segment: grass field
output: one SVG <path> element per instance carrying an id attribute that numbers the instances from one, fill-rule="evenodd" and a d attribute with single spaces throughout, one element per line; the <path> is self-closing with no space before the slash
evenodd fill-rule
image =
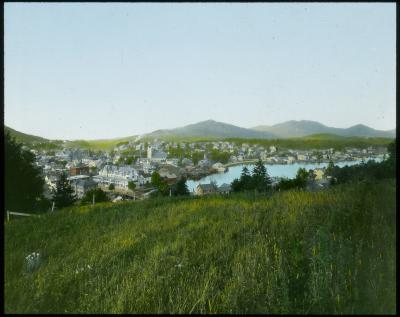
<path id="1" fill-rule="evenodd" d="M 269 198 L 244 195 L 225 197 L 187 198 L 163 198 L 116 204 L 105 204 L 69 209 L 37 218 L 13 219 L 5 225 L 5 312 L 10 313 L 276 313 L 395 313 L 396 298 L 395 267 L 395 180 L 387 180 L 372 184 L 343 185 L 317 193 L 294 191 L 278 193 Z M 24 257 L 33 252 L 40 252 L 41 264 L 36 270 L 28 271 Z"/>

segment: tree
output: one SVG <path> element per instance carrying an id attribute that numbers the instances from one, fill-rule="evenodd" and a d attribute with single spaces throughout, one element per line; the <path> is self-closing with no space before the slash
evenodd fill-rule
<path id="1" fill-rule="evenodd" d="M 76 197 L 72 188 L 69 182 L 65 173 L 62 173 L 59 179 L 56 184 L 56 188 L 53 192 L 53 203 L 54 201 L 56 207 L 58 208 L 62 208 L 67 207 L 73 205 L 76 200 Z"/>
<path id="2" fill-rule="evenodd" d="M 116 190 L 115 189 L 115 185 L 112 183 L 111 183 L 108 188 L 110 191 Z"/>
<path id="3" fill-rule="evenodd" d="M 388 153 L 388 157 L 386 161 L 385 162 L 386 168 L 389 174 L 394 175 L 395 175 L 396 171 L 396 139 L 395 139 L 388 145 L 387 149 Z"/>
<path id="4" fill-rule="evenodd" d="M 125 161 L 125 162 L 127 165 L 131 165 L 136 161 L 136 157 L 132 156 L 128 156 Z"/>
<path id="5" fill-rule="evenodd" d="M 241 178 L 240 176 L 241 189 L 243 190 L 247 190 L 252 189 L 252 178 L 247 167 L 245 165 L 242 169 Z"/>
<path id="6" fill-rule="evenodd" d="M 96 189 L 89 190 L 84 196 L 81 201 L 82 206 L 83 205 L 88 204 L 92 204 L 93 200 L 93 194 L 94 196 L 95 203 L 103 202 L 106 202 L 110 201 L 110 200 L 104 191 L 100 188 L 96 188 Z"/>
<path id="7" fill-rule="evenodd" d="M 190 193 L 186 184 L 186 178 L 183 177 L 182 176 L 174 186 L 173 189 L 173 194 L 176 196 L 185 195 L 189 195 Z"/>
<path id="8" fill-rule="evenodd" d="M 263 163 L 261 159 L 259 159 L 256 164 L 253 170 L 252 177 L 252 182 L 253 188 L 257 189 L 260 192 L 265 192 L 271 184 L 271 180 Z"/>
<path id="9" fill-rule="evenodd" d="M 334 164 L 332 160 L 330 160 L 326 169 L 326 175 L 331 176 L 333 172 L 334 166 Z"/>
<path id="10" fill-rule="evenodd" d="M 131 189 L 129 190 L 134 191 L 136 187 L 136 185 L 133 181 L 129 181 L 128 184 L 128 189 Z"/>
<path id="11" fill-rule="evenodd" d="M 151 177 L 151 184 L 156 187 L 157 187 L 161 184 L 162 180 L 160 174 L 157 172 L 153 172 L 152 176 Z"/>
<path id="12" fill-rule="evenodd" d="M 194 165 L 197 165 L 200 160 L 202 160 L 202 159 L 204 155 L 202 152 L 192 152 L 191 158 L 193 162 Z"/>
<path id="13" fill-rule="evenodd" d="M 153 172 L 151 179 L 151 184 L 158 189 L 159 192 L 164 196 L 169 194 L 169 185 L 163 180 L 158 172 Z"/>
<path id="14" fill-rule="evenodd" d="M 299 168 L 295 179 L 296 186 L 299 188 L 303 188 L 306 186 L 309 176 L 309 172 L 304 168 Z"/>
<path id="15" fill-rule="evenodd" d="M 235 178 L 231 184 L 231 187 L 233 192 L 240 192 L 242 190 L 241 185 L 241 184 L 240 180 L 236 178 L 236 180 Z"/>
<path id="16" fill-rule="evenodd" d="M 35 158 L 33 154 L 29 151 L 22 149 L 22 144 L 18 143 L 15 139 L 10 136 L 8 131 L 4 136 L 5 146 L 4 148 L 5 152 L 4 156 L 5 164 L 5 187 L 4 191 L 5 195 L 5 209 L 10 211 L 31 212 L 44 211 L 50 207 L 50 202 L 43 196 L 44 186 L 44 181 L 40 174 L 40 169 L 34 165 Z"/>

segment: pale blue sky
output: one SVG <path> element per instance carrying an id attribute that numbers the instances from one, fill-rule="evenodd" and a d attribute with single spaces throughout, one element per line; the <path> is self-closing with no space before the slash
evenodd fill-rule
<path id="1" fill-rule="evenodd" d="M 313 3 L 261 4 L 243 3 L 208 4 L 60 3 L 48 4 L 6 3 L 5 8 L 5 124 L 20 131 L 50 138 L 77 139 L 113 138 L 144 133 L 163 128 L 172 128 L 210 119 L 247 127 L 263 124 L 274 124 L 289 120 L 314 120 L 330 126 L 345 128 L 355 124 L 362 123 L 377 129 L 392 129 L 396 127 L 395 73 L 396 4 L 325 4 Z"/>

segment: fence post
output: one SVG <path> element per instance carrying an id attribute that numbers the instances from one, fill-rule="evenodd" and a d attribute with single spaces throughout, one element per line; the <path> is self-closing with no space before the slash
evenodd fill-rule
<path id="1" fill-rule="evenodd" d="M 9 212 L 7 209 L 7 220 L 9 223 L 10 217 Z"/>

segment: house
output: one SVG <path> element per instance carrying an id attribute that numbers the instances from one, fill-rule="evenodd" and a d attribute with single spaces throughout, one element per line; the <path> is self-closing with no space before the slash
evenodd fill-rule
<path id="1" fill-rule="evenodd" d="M 324 178 L 325 173 L 325 169 L 319 168 L 315 168 L 313 171 L 314 175 L 314 179 L 316 180 L 320 180 Z"/>
<path id="2" fill-rule="evenodd" d="M 212 168 L 218 172 L 222 173 L 226 171 L 227 170 L 225 166 L 222 163 L 218 162 L 214 164 L 213 163 Z"/>
<path id="3" fill-rule="evenodd" d="M 86 178 L 88 179 L 81 179 L 75 182 L 74 183 L 72 186 L 78 198 L 81 198 L 90 190 L 97 188 L 97 182 L 90 178 Z"/>
<path id="4" fill-rule="evenodd" d="M 198 166 L 207 168 L 211 166 L 211 163 L 206 159 L 202 160 L 201 159 L 198 163 Z"/>
<path id="5" fill-rule="evenodd" d="M 302 161 L 306 161 L 308 160 L 308 156 L 304 154 L 297 154 L 297 160 Z"/>
<path id="6" fill-rule="evenodd" d="M 308 182 L 307 186 L 307 190 L 314 191 L 320 190 L 326 188 L 330 186 L 330 179 L 325 178 L 327 179 L 323 179 L 312 181 L 313 182 Z"/>
<path id="7" fill-rule="evenodd" d="M 210 183 L 211 184 L 201 184 L 197 185 L 196 189 L 195 190 L 195 195 L 199 195 L 200 196 L 215 193 L 217 192 L 217 188 L 214 184 Z"/>
<path id="8" fill-rule="evenodd" d="M 130 166 L 119 166 L 119 167 L 111 165 L 106 165 L 99 171 L 99 175 L 95 176 L 94 179 L 101 184 L 106 186 L 113 184 L 116 186 L 127 191 L 129 182 L 134 182 L 139 183 L 139 174 L 137 170 Z"/>
<path id="9" fill-rule="evenodd" d="M 192 160 L 187 158 L 183 158 L 182 161 L 182 166 L 193 166 L 193 162 Z"/>
<path id="10" fill-rule="evenodd" d="M 74 166 L 71 166 L 69 170 L 69 172 L 70 176 L 83 175 L 89 175 L 89 166 L 85 165 L 81 163 L 79 163 Z"/>
<path id="11" fill-rule="evenodd" d="M 224 183 L 223 185 L 222 183 L 222 185 L 218 187 L 217 191 L 220 193 L 225 194 L 229 194 L 231 190 L 231 185 L 229 184 Z"/>
<path id="12" fill-rule="evenodd" d="M 155 150 L 152 146 L 148 146 L 147 151 L 147 157 L 149 160 L 158 162 L 165 161 L 167 158 L 167 153 L 160 151 Z"/>

